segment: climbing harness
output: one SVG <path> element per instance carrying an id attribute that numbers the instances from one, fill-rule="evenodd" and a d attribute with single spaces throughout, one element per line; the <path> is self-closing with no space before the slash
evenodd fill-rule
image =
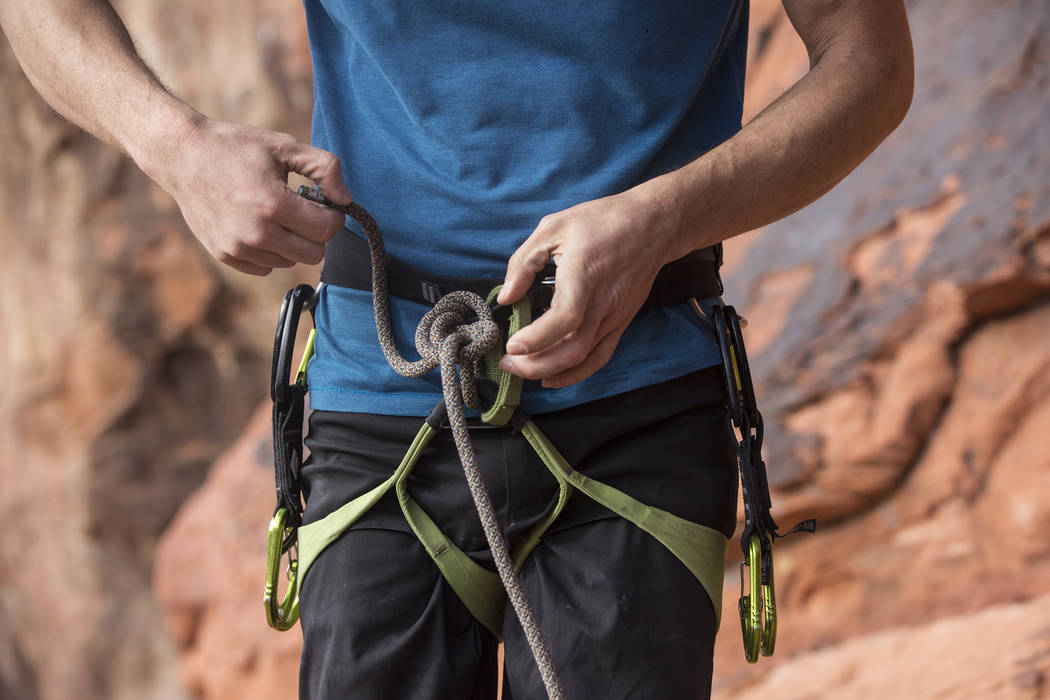
<path id="1" fill-rule="evenodd" d="M 501 640 L 504 609 L 508 599 L 518 617 L 550 698 L 562 698 L 559 676 L 515 573 L 559 515 L 574 490 L 596 501 L 650 534 L 680 560 L 702 584 L 719 620 L 728 540 L 722 533 L 645 504 L 623 492 L 574 470 L 518 405 L 523 381 L 497 368 L 507 339 L 550 304 L 552 275 L 542 274 L 525 297 L 506 308 L 494 302 L 501 286 L 485 289 L 477 281 L 429 276 L 387 256 L 377 224 L 359 204 L 335 205 L 318 189 L 300 188 L 299 194 L 340 211 L 358 222 L 366 234 L 370 265 L 366 287 L 372 291 L 375 322 L 381 347 L 391 368 L 406 376 L 421 376 L 440 366 L 443 396 L 423 424 L 403 458 L 387 480 L 315 522 L 303 525 L 299 473 L 302 464 L 304 399 L 307 389 L 306 367 L 312 353 L 314 333 L 312 329 L 295 378 L 289 381 L 297 328 L 303 311 L 312 312 L 324 284 L 360 288 L 366 285 L 360 273 L 326 264 L 321 286 L 300 285 L 286 293 L 277 324 L 271 380 L 277 503 L 269 531 L 267 572 L 264 599 L 268 623 L 276 629 L 287 630 L 298 620 L 298 591 L 314 560 L 385 495 L 393 490 L 408 524 L 455 593 L 479 622 Z M 464 405 L 480 409 L 483 422 L 498 426 L 511 424 L 528 442 L 558 483 L 558 496 L 554 508 L 515 551 L 510 551 L 497 523 L 476 462 L 463 411 Z M 408 492 L 408 478 L 430 440 L 447 425 L 453 436 L 497 571 L 484 568 L 454 545 Z M 721 262 L 720 245 L 693 254 L 664 267 L 644 308 L 667 306 L 692 297 L 720 296 L 722 289 L 717 270 Z M 393 341 L 388 296 L 394 295 L 433 304 L 418 326 L 415 339 L 420 361 L 405 361 Z M 344 233 L 328 245 L 362 247 L 362 238 Z M 279 596 L 280 561 L 288 555 L 286 592 Z M 768 605 L 772 605 L 771 544 L 769 551 Z"/>
<path id="2" fill-rule="evenodd" d="M 734 307 L 720 304 L 714 305 L 710 319 L 697 301 L 693 300 L 693 307 L 704 320 L 713 326 L 720 346 L 730 434 L 736 447 L 745 515 L 740 543 L 744 558 L 740 566 L 741 595 L 738 604 L 746 660 L 750 663 L 756 662 L 759 655 L 771 656 L 775 649 L 777 622 L 773 567 L 773 540 L 800 531 L 815 532 L 816 520 L 808 519 L 797 524 L 786 533 L 780 534 L 771 514 L 771 501 L 765 464 L 761 456 L 764 433 L 764 423 L 758 408 L 741 329 L 741 320 Z M 745 588 L 745 567 L 750 571 Z"/>

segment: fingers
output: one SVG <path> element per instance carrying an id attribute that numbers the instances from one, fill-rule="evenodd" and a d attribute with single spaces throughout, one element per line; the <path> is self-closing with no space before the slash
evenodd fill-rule
<path id="1" fill-rule="evenodd" d="M 320 263 L 324 255 L 324 245 L 304 238 L 276 224 L 262 222 L 254 228 L 231 240 L 227 246 L 217 252 L 215 256 L 220 262 L 239 269 L 235 263 L 242 263 L 259 268 L 281 268 L 290 267 L 298 263 L 313 265 Z"/>
<path id="2" fill-rule="evenodd" d="M 610 329 L 601 328 L 597 334 L 586 331 L 569 337 L 541 352 L 524 356 L 507 355 L 501 358 L 500 368 L 525 379 L 541 379 L 544 388 L 557 388 L 573 384 L 586 378 L 606 364 L 611 357 L 627 324 Z M 611 320 L 607 319 L 606 323 L 611 325 Z"/>
<path id="3" fill-rule="evenodd" d="M 512 356 L 539 353 L 571 334 L 586 335 L 578 333 L 585 324 L 587 312 L 591 311 L 593 316 L 597 309 L 589 309 L 591 300 L 581 274 L 567 264 L 558 269 L 556 285 L 550 309 L 531 324 L 516 333 L 507 342 L 507 353 Z M 590 331 L 591 337 L 583 340 L 593 340 L 593 334 L 597 329 L 597 318 L 593 318 Z"/>
<path id="4" fill-rule="evenodd" d="M 496 301 L 501 304 L 510 304 L 520 299 L 532 284 L 536 275 L 548 264 L 556 244 L 551 233 L 552 226 L 544 219 L 533 233 L 515 252 L 510 258 L 504 283 Z"/>
<path id="5" fill-rule="evenodd" d="M 323 260 L 325 249 L 323 244 L 308 239 L 284 227 L 274 225 L 268 228 L 266 237 L 260 243 L 260 247 L 289 260 L 314 265 L 318 264 Z"/>
<path id="6" fill-rule="evenodd" d="M 352 197 L 343 180 L 339 159 L 334 154 L 294 140 L 279 144 L 276 150 L 276 158 L 290 170 L 309 178 L 325 191 L 326 195 L 338 204 L 350 204 Z"/>
<path id="7" fill-rule="evenodd" d="M 543 379 L 542 385 L 546 388 L 559 388 L 572 385 L 588 377 L 609 362 L 617 346 L 624 329 L 622 328 L 617 331 L 607 334 L 594 348 L 584 361 L 569 369 Z"/>
<path id="8" fill-rule="evenodd" d="M 311 241 L 322 244 L 330 240 L 344 228 L 345 218 L 341 212 L 302 197 L 285 187 L 277 196 L 273 218 L 287 230 Z"/>
<path id="9" fill-rule="evenodd" d="M 223 256 L 219 256 L 220 261 L 232 268 L 242 273 L 260 276 L 267 276 L 272 270 L 272 268 L 255 265 L 232 257 L 228 258 Z"/>

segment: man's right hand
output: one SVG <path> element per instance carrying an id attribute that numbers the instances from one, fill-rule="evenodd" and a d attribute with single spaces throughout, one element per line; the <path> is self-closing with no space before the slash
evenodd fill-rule
<path id="1" fill-rule="evenodd" d="M 343 182 L 337 157 L 298 141 L 289 135 L 207 119 L 167 91 L 140 58 L 123 23 L 107 0 L 3 0 L 0 4 L 0 24 L 28 78 L 54 108 L 85 129 L 129 155 L 153 179 L 174 197 L 191 229 L 213 256 L 241 272 L 259 275 L 298 263 L 316 264 L 323 258 L 324 244 L 343 228 L 343 215 L 292 193 L 286 186 L 289 171 L 311 178 L 336 203 L 349 204 L 352 197 Z"/>
<path id="2" fill-rule="evenodd" d="M 202 118 L 179 139 L 173 156 L 146 169 L 175 198 L 190 229 L 217 260 L 239 271 L 256 275 L 268 275 L 274 267 L 290 267 L 297 263 L 318 264 L 324 256 L 324 244 L 344 228 L 343 214 L 301 197 L 287 187 L 287 176 L 291 171 L 309 178 L 324 190 L 327 196 L 339 204 L 349 204 L 352 196 L 344 184 L 337 156 L 299 141 L 290 135 Z"/>
<path id="3" fill-rule="evenodd" d="M 4 0 L 0 2 L 0 24 L 28 78 L 54 108 L 86 130 L 129 155 L 154 180 L 174 197 L 191 229 L 213 256 L 241 272 L 260 275 L 301 262 L 315 265 L 323 258 L 324 244 L 343 228 L 343 215 L 292 193 L 286 186 L 289 171 L 311 178 L 335 202 L 348 205 L 352 197 L 343 182 L 337 157 L 298 141 L 289 135 L 207 119 L 167 91 L 136 52 L 129 34 L 108 0 Z"/>

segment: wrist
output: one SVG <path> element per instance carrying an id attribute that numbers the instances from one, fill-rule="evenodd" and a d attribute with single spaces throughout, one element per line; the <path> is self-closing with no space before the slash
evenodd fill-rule
<path id="1" fill-rule="evenodd" d="M 143 172 L 169 193 L 175 188 L 178 178 L 177 166 L 183 159 L 185 149 L 197 139 L 203 125 L 208 121 L 206 117 L 185 103 L 172 97 L 163 109 L 157 110 L 140 130 L 134 133 L 121 144 L 127 153 Z"/>
<path id="2" fill-rule="evenodd" d="M 711 167 L 706 156 L 697 160 L 678 170 L 659 176 L 640 185 L 645 190 L 655 209 L 660 212 L 661 226 L 670 260 L 675 260 L 693 251 L 719 243 L 727 237 L 720 223 L 711 193 L 712 189 L 710 179 Z"/>
<path id="3" fill-rule="evenodd" d="M 649 223 L 647 235 L 659 250 L 662 264 L 676 260 L 697 247 L 692 244 L 689 235 L 690 227 L 687 223 L 688 218 L 681 194 L 667 174 L 645 182 L 629 191 L 639 199 L 649 212 Z"/>

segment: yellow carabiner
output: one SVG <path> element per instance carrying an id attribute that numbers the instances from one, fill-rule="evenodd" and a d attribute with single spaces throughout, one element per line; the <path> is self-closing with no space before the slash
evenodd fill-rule
<path id="1" fill-rule="evenodd" d="M 773 546 L 773 535 L 768 535 L 770 551 L 769 564 L 766 578 L 768 582 L 762 586 L 764 605 L 764 622 L 761 647 L 761 655 L 768 657 L 774 653 L 777 634 L 777 613 L 775 595 L 772 552 Z"/>
<path id="2" fill-rule="evenodd" d="M 299 617 L 299 606 L 297 573 L 298 561 L 296 556 L 290 552 L 287 572 L 288 586 L 281 603 L 277 604 L 278 575 L 282 554 L 282 544 L 286 536 L 293 535 L 293 528 L 287 526 L 288 509 L 283 507 L 277 510 L 270 523 L 268 533 L 267 562 L 266 581 L 264 591 L 264 601 L 267 622 L 274 630 L 285 631 L 294 626 Z"/>
<path id="3" fill-rule="evenodd" d="M 768 535 L 770 551 L 769 566 L 767 572 L 768 584 L 762 584 L 763 563 L 760 539 L 757 535 L 750 538 L 747 558 L 741 564 L 741 596 L 739 600 L 739 612 L 746 660 L 750 663 L 756 663 L 759 654 L 769 657 L 774 653 L 777 631 L 777 617 L 772 562 L 772 535 Z M 749 569 L 749 588 L 745 594 L 743 569 L 746 565 Z"/>

